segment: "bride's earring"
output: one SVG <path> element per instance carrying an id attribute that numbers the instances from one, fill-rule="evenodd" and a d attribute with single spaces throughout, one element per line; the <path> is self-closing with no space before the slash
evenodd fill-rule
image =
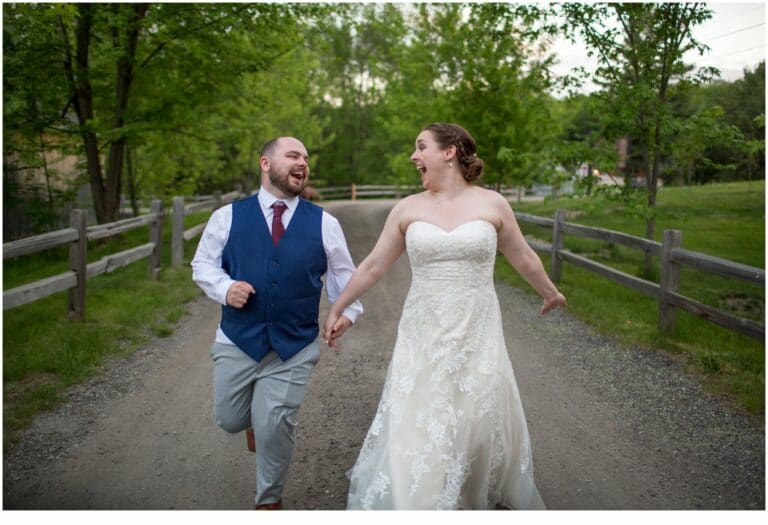
<path id="1" fill-rule="evenodd" d="M 453 165 L 452 161 L 449 161 L 449 167 L 451 167 L 452 169 Z"/>

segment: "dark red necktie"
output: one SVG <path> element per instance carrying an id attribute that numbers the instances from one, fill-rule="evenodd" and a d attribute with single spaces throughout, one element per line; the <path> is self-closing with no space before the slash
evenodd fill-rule
<path id="1" fill-rule="evenodd" d="M 285 231 L 282 221 L 282 216 L 287 206 L 283 201 L 277 201 L 272 206 L 274 211 L 272 223 L 272 233 L 273 245 L 277 246 Z"/>

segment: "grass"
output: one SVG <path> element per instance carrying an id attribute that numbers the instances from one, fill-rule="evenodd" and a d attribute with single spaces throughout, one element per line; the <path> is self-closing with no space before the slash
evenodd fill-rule
<path id="1" fill-rule="evenodd" d="M 3 313 L 4 446 L 14 443 L 38 413 L 55 408 L 61 402 L 63 390 L 97 373 L 108 356 L 126 356 L 153 337 L 167 337 L 173 333 L 175 324 L 187 313 L 186 304 L 201 293 L 191 280 L 191 270 L 187 263 L 178 269 L 170 266 L 170 219 L 164 225 L 161 275 L 157 281 L 148 280 L 148 259 L 135 262 L 110 274 L 98 276 L 88 280 L 86 291 L 86 321 L 78 323 L 68 321 L 66 313 L 67 297 L 65 291 Z M 5 290 L 65 271 L 67 266 L 68 249 L 61 247 L 6 261 L 3 266 L 3 285 Z M 147 242 L 149 227 L 143 227 L 106 240 L 88 242 L 88 263 L 107 255 Z M 185 218 L 186 228 L 203 221 L 208 214 L 202 213 Z M 186 260 L 190 259 L 196 247 L 196 241 L 185 243 Z"/>
<path id="2" fill-rule="evenodd" d="M 765 343 L 724 328 L 684 311 L 678 311 L 674 336 L 665 336 L 658 333 L 658 305 L 656 301 L 568 263 L 563 263 L 560 288 L 567 297 L 569 311 L 602 333 L 613 337 L 623 344 L 664 351 L 681 359 L 692 373 L 699 376 L 710 391 L 723 395 L 751 414 L 763 414 L 765 402 Z M 764 269 L 765 245 L 764 207 L 765 183 L 760 181 L 711 185 L 686 188 L 661 188 L 658 197 L 655 241 L 661 241 L 664 229 L 676 229 L 684 232 L 682 247 Z M 680 293 L 704 303 L 764 324 L 764 287 L 683 268 Z M 645 228 L 644 220 L 628 217 L 618 203 L 602 198 L 563 198 L 541 203 L 512 203 L 515 210 L 552 218 L 556 209 L 566 209 L 568 221 L 643 236 Z M 636 250 L 566 234 L 565 247 L 596 261 L 637 276 L 642 276 L 642 254 Z M 532 290 L 502 258 L 497 261 L 497 275 L 512 284 Z M 521 222 L 521 227 L 526 235 L 551 240 L 551 230 Z M 659 269 L 657 264 L 648 279 L 658 282 Z M 549 269 L 549 257 L 544 255 L 542 261 Z"/>

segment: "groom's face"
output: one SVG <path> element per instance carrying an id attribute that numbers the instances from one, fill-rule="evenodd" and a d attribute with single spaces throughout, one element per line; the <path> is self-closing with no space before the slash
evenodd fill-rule
<path id="1" fill-rule="evenodd" d="M 289 137 L 279 139 L 276 149 L 269 159 L 269 167 L 268 172 L 270 183 L 286 197 L 298 196 L 307 185 L 309 173 L 309 156 L 306 149 L 302 143 L 296 139 Z"/>

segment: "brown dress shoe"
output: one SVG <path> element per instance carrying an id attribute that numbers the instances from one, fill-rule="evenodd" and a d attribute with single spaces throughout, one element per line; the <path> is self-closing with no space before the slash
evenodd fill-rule
<path id="1" fill-rule="evenodd" d="M 247 445 L 249 451 L 251 452 L 255 452 L 255 438 L 254 433 L 252 428 L 248 428 L 246 431 Z"/>
<path id="2" fill-rule="evenodd" d="M 279 501 L 271 503 L 259 504 L 255 505 L 255 510 L 282 510 L 282 505 L 281 500 L 277 500 Z"/>

